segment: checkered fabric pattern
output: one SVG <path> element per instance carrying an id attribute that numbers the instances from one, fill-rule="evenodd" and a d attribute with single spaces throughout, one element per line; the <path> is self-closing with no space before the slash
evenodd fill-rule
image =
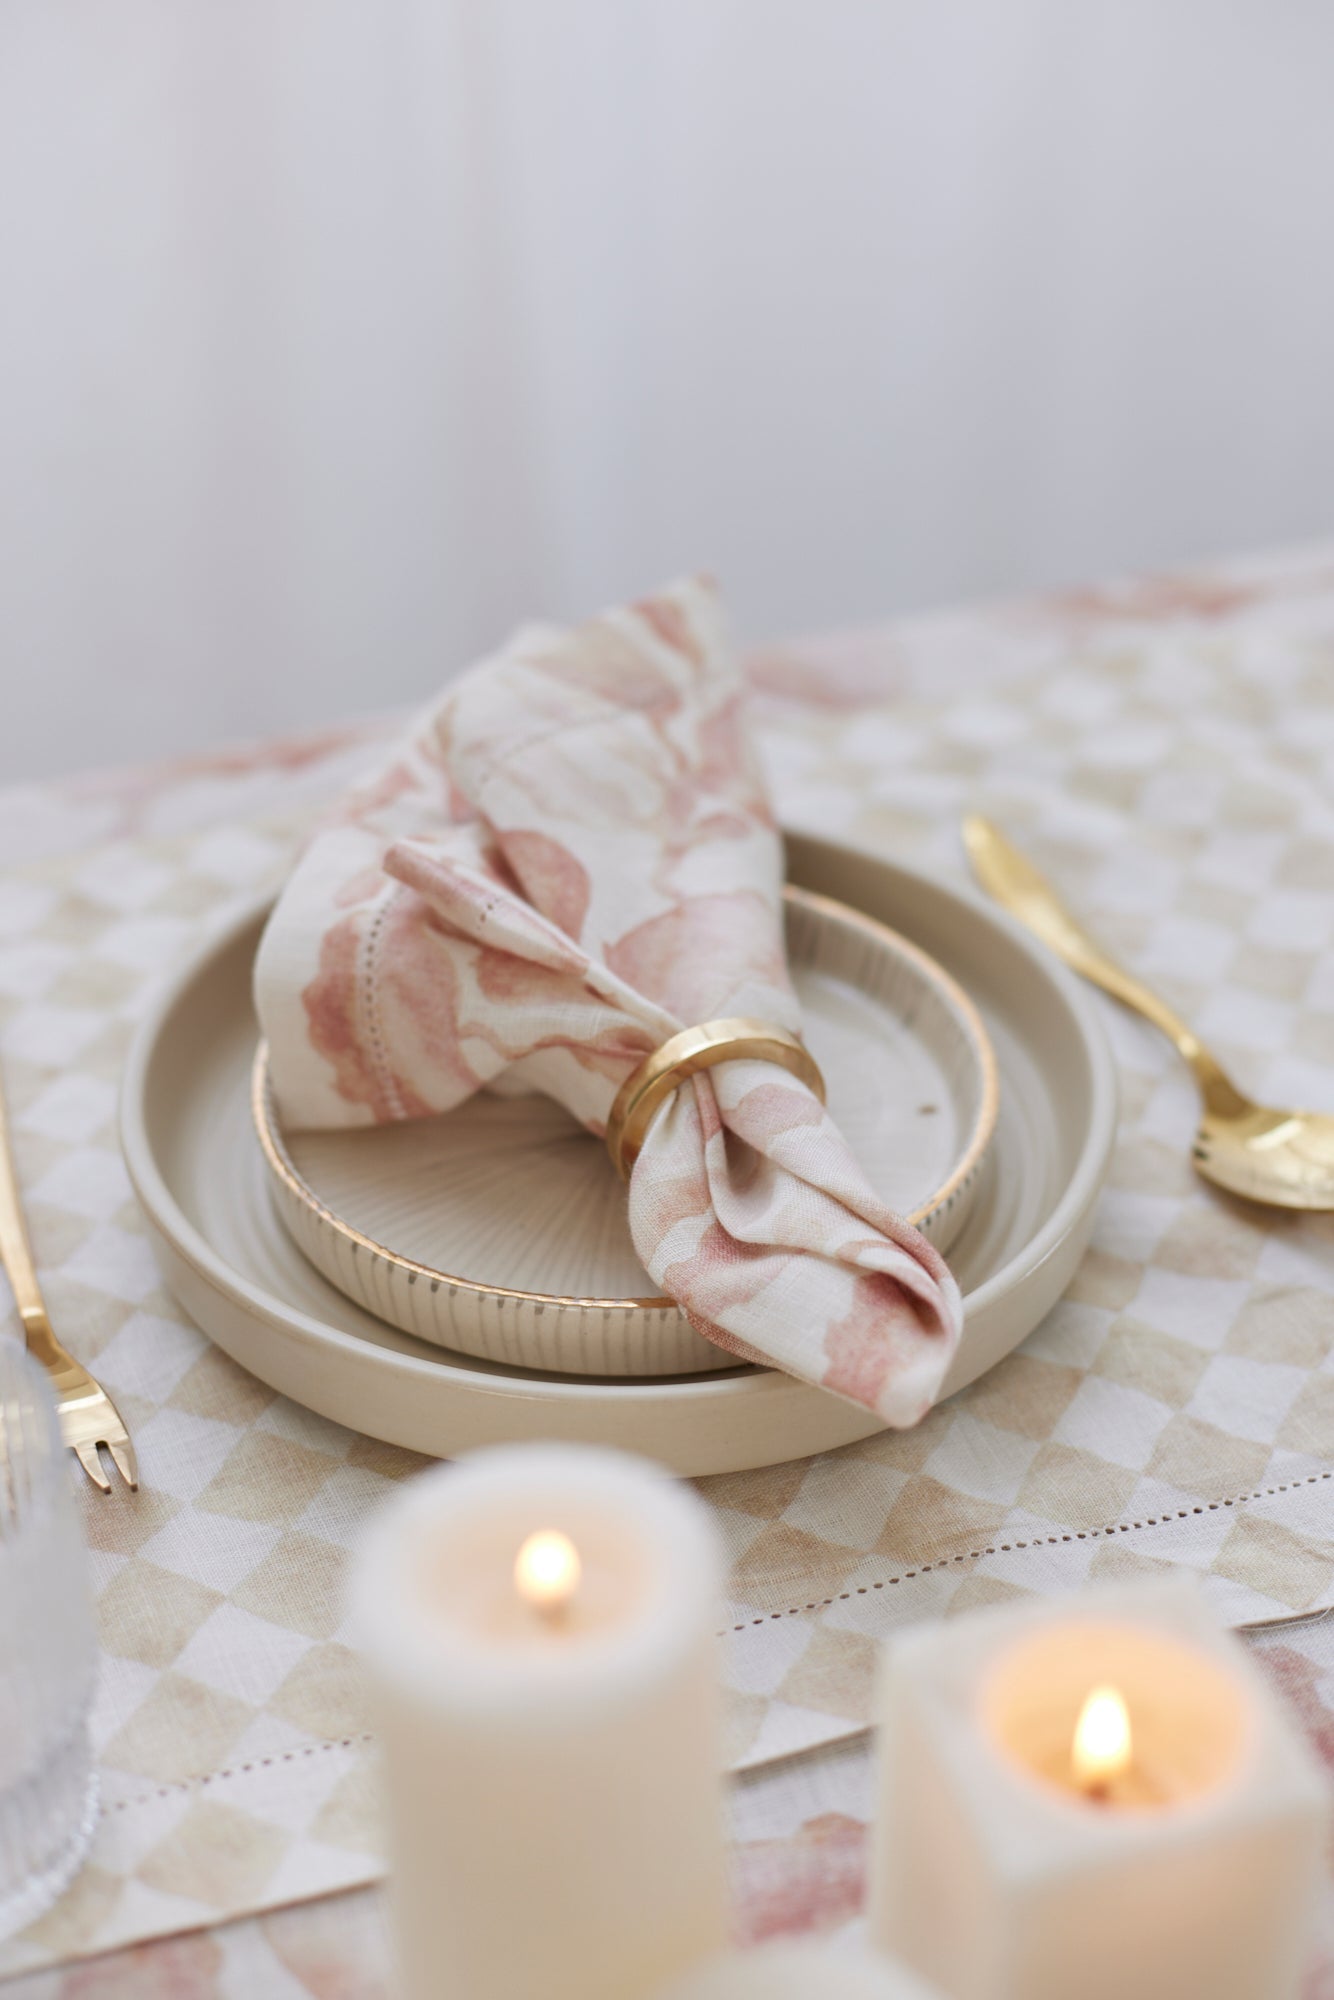
<path id="1" fill-rule="evenodd" d="M 0 1038 L 22 1182 L 54 1319 L 113 1393 L 136 1438 L 145 1483 L 136 1501 L 85 1496 L 104 1655 L 96 1728 L 106 1807 L 91 1864 L 62 1904 L 0 1955 L 2 1973 L 311 1896 L 372 1877 L 379 1847 L 360 1682 L 339 1618 L 343 1556 L 376 1499 L 416 1461 L 285 1404 L 211 1348 L 162 1290 L 115 1150 L 114 1090 L 127 1039 L 152 987 L 210 925 L 282 873 L 314 799 L 342 785 L 360 747 L 338 737 L 162 771 L 0 796 L 4 852 L 40 851 L 0 877 Z M 1231 1617 L 1305 1609 L 1334 1593 L 1334 1217 L 1267 1216 L 1202 1187 L 1187 1165 L 1196 1109 L 1190 1081 L 1164 1042 L 1107 1005 L 1124 1087 L 1122 1138 L 1092 1247 L 1068 1295 L 1021 1351 L 921 1425 L 806 1462 L 704 1482 L 734 1563 L 724 1657 L 737 1765 L 747 1767 L 854 1731 L 865 1717 L 875 1641 L 899 1623 L 1166 1562 L 1192 1566 Z M 957 872 L 959 815 L 981 808 L 1013 832 L 1102 936 L 1191 1016 L 1256 1095 L 1334 1107 L 1334 557 L 1328 553 L 913 624 L 764 655 L 755 664 L 774 791 L 788 822 Z"/>

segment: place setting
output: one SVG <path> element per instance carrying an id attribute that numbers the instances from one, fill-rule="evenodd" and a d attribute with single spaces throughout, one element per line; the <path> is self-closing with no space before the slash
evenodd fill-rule
<path id="1" fill-rule="evenodd" d="M 196 1320 L 250 1371 L 325 1415 L 435 1456 L 486 1442 L 550 1436 L 640 1448 L 687 1475 L 733 1471 L 824 1451 L 882 1428 L 881 1413 L 818 1390 L 804 1370 L 765 1370 L 698 1332 L 685 1307 L 656 1290 L 630 1237 L 622 1176 L 557 1098 L 509 1089 L 537 1058 L 525 1056 L 442 1115 L 379 1117 L 353 1102 L 335 1103 L 336 1123 L 314 1125 L 283 1113 L 281 1048 L 256 1037 L 251 988 L 265 1012 L 266 966 L 294 947 L 305 912 L 284 903 L 245 915 L 179 973 L 142 1027 L 128 1058 L 121 1116 L 125 1159 L 170 1281 Z M 1001 911 L 935 878 L 806 834 L 781 837 L 764 822 L 755 828 L 771 903 L 784 851 L 788 881 L 765 949 L 786 948 L 804 1039 L 833 1118 L 880 1195 L 947 1256 L 964 1295 L 962 1335 L 950 1334 L 934 1396 L 964 1387 L 1021 1342 L 1060 1295 L 1084 1249 L 1115 1133 L 1115 1082 L 1103 1035 L 1086 998 Z M 326 837 L 357 851 L 431 808 L 409 792 L 382 811 L 371 779 L 364 826 Z M 707 962 L 717 901 L 703 895 L 701 941 L 664 936 L 663 950 Z M 719 865 L 752 867 L 730 826 L 719 839 Z M 613 878 L 618 834 L 614 801 L 600 828 Z M 383 979 L 392 985 L 394 945 L 374 942 Z M 289 995 L 278 1032 L 306 1036 Z M 432 768 L 417 741 L 396 769 Z"/>
<path id="2" fill-rule="evenodd" d="M 1082 1433 L 1059 1428 L 1083 1392 L 1059 1312 L 1085 1261 L 1116 1160 L 1121 1090 L 1096 983 L 1170 1035 L 1205 1100 L 1193 1165 L 1226 1199 L 1293 1213 L 1334 1211 L 1329 1119 L 1255 1104 L 1175 1010 L 1094 944 L 1023 851 L 976 811 L 953 822 L 964 880 L 784 822 L 717 587 L 692 577 L 570 628 L 529 627 L 457 679 L 324 810 L 280 883 L 234 905 L 159 981 L 126 1049 L 117 1118 L 125 1168 L 167 1294 L 254 1388 L 293 1469 L 336 1435 L 396 1454 L 392 1497 L 339 1504 L 339 1558 L 303 1616 L 354 1660 L 367 1726 L 337 1739 L 258 1731 L 250 1755 L 158 1795 L 330 1750 L 374 1753 L 397 1984 L 405 2000 L 738 2000 L 761 1995 L 860 2000 L 1058 2000 L 1064 1995 L 1295 2000 L 1316 1930 L 1329 1804 L 1326 1770 L 1269 1681 L 1180 1558 L 1029 1591 L 1007 1579 L 1013 1549 L 1075 1550 L 1090 1534 L 1038 1502 Z M 120 1560 L 115 1512 L 151 1504 L 156 1448 L 135 1450 L 135 1404 L 68 1354 L 39 1279 L 18 1171 L 0 1147 L 0 1245 L 29 1355 L 0 1355 L 0 1574 L 14 1608 L 3 1643 L 12 1751 L 0 1787 L 0 1926 L 19 1939 L 78 1884 L 98 1826 L 91 1585 L 62 1451 L 76 1460 L 85 1514 Z M 869 1719 L 864 1914 L 832 1945 L 730 1946 L 726 1703 L 777 1695 L 782 1632 L 762 1632 L 738 1681 L 717 1644 L 765 1533 L 805 1491 L 811 1462 L 846 1587 L 819 1598 L 813 1555 L 783 1557 L 795 1602 L 739 1619 L 732 1633 L 828 1612 L 841 1693 L 807 1678 L 795 1748 L 855 1738 Z M 856 1545 L 864 1477 L 1012 1536 L 919 1563 L 979 1587 L 931 1613 L 864 1623 L 889 1529 Z M 1139 1381 L 1117 1378 L 1119 1422 L 1166 1398 L 1159 1339 Z M 316 1487 L 282 1519 L 297 1567 L 327 1524 Z M 1138 1468 L 1190 1526 L 1208 1514 L 1146 1449 Z M 998 1444 L 944 1459 L 992 1396 Z M 984 1510 L 1004 1452 L 1020 1467 L 1004 1507 Z M 259 1490 L 215 1503 L 228 1519 L 264 1521 Z M 1033 1382 L 1059 1372 L 1063 1401 L 1036 1420 Z M 248 1609 L 276 1630 L 279 1579 Z"/>

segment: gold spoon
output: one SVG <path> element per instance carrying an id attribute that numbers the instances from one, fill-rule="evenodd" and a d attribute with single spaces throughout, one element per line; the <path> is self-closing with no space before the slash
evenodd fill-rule
<path id="1" fill-rule="evenodd" d="M 1203 1115 L 1192 1150 L 1199 1173 L 1232 1193 L 1265 1204 L 1301 1210 L 1334 1210 L 1334 1115 L 1257 1106 L 1234 1086 L 1210 1051 L 1168 1004 L 1104 953 L 1072 918 L 1044 878 L 987 819 L 974 815 L 964 819 L 963 836 L 975 872 L 986 889 L 1069 966 L 1162 1029 L 1191 1067 L 1203 1097 Z"/>

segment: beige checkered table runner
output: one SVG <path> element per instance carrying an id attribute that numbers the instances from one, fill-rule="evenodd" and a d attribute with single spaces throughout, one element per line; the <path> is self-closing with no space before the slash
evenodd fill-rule
<path id="1" fill-rule="evenodd" d="M 115 1149 L 114 1091 L 125 1044 L 150 990 L 213 923 L 279 876 L 312 809 L 365 754 L 356 732 L 161 770 L 0 793 L 0 1045 L 33 1230 L 55 1320 L 112 1390 L 137 1439 L 145 1486 L 136 1501 L 85 1496 L 105 1655 L 96 1725 L 106 1807 L 91 1864 L 62 1905 L 0 1955 L 3 1973 L 359 1883 L 377 1872 L 377 1834 L 357 1668 L 341 1627 L 339 1579 L 345 1552 L 375 1500 L 416 1462 L 276 1399 L 209 1346 L 161 1289 Z M 1092 1247 L 1067 1297 L 1019 1353 L 918 1428 L 806 1462 L 705 1482 L 735 1564 L 724 1656 L 737 1762 L 749 1765 L 845 1734 L 865 1716 L 874 1641 L 898 1623 L 1143 1566 L 1181 1562 L 1203 1573 L 1226 1615 L 1255 1617 L 1323 1602 L 1334 1586 L 1334 1218 L 1269 1217 L 1203 1188 L 1188 1170 L 1193 1088 L 1165 1042 L 1107 1005 L 1124 1087 L 1123 1134 Z M 1014 831 L 1099 932 L 1193 1017 L 1255 1093 L 1334 1107 L 1334 560 L 1329 552 L 909 625 L 765 655 L 756 661 L 768 762 L 786 820 L 956 871 L 960 813 L 982 808 Z"/>

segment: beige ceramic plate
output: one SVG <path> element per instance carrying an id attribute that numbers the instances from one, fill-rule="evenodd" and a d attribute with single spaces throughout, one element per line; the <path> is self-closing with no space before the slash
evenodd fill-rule
<path id="1" fill-rule="evenodd" d="M 735 1368 L 735 1358 L 699 1336 L 672 1300 L 658 1296 L 636 1257 L 628 1230 L 625 1191 L 602 1145 L 548 1098 L 481 1095 L 448 1116 L 371 1129 L 284 1134 L 278 1128 L 262 1050 L 256 1064 L 253 1108 L 279 1214 L 296 1244 L 337 1288 L 369 1312 L 440 1347 L 513 1366 L 587 1375 L 654 1376 Z M 787 955 L 802 1003 L 804 1035 L 826 1079 L 829 1106 L 876 1190 L 946 1252 L 964 1227 L 995 1126 L 998 1094 L 994 1053 L 975 1007 L 942 968 L 890 928 L 838 902 L 789 886 L 786 899 Z"/>
<path id="2" fill-rule="evenodd" d="M 121 1119 L 125 1155 L 168 1285 L 202 1328 L 236 1359 L 283 1394 L 353 1428 L 437 1457 L 508 1439 L 552 1438 L 616 1444 L 657 1458 L 684 1474 L 716 1473 L 800 1457 L 869 1435 L 879 1426 L 867 1412 L 770 1370 L 746 1369 L 662 1380 L 599 1380 L 516 1370 L 432 1348 L 360 1310 L 325 1280 L 294 1247 L 275 1214 L 249 1111 L 249 1076 L 257 1037 L 248 987 L 263 911 L 239 920 L 187 966 L 139 1031 L 127 1065 Z M 966 1329 L 943 1393 L 963 1387 L 1015 1347 L 1062 1294 L 1087 1239 L 1114 1137 L 1116 1084 L 1106 1044 L 1087 995 L 1009 917 L 966 892 L 866 855 L 804 837 L 789 837 L 789 873 L 802 886 L 848 903 L 894 926 L 945 965 L 977 1002 L 998 1057 L 1002 1108 L 971 1214 L 950 1255 L 966 1297 Z"/>

